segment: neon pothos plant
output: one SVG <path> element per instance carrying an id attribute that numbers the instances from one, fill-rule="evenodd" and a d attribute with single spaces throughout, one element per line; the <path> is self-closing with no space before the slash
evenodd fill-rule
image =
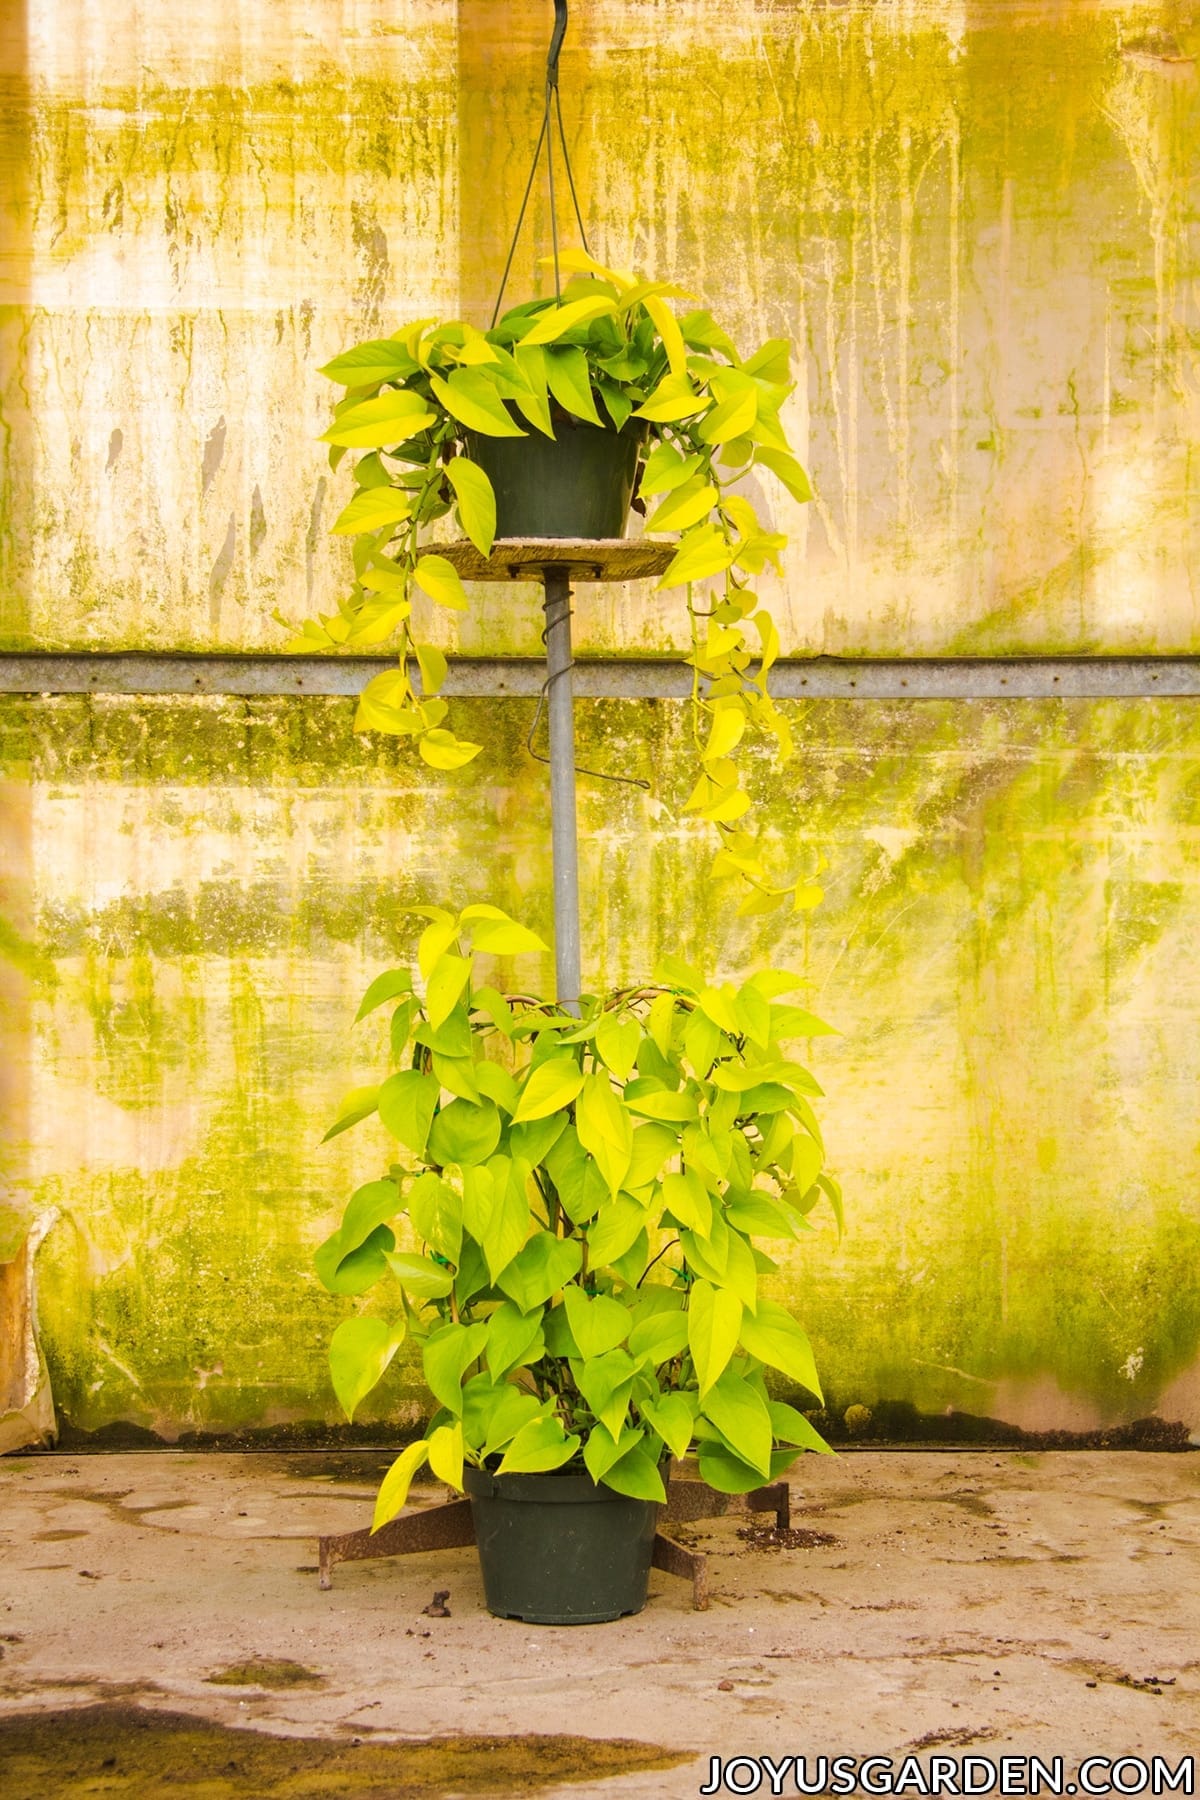
<path id="1" fill-rule="evenodd" d="M 396 1516 L 421 1465 L 461 1489 L 464 1462 L 505 1474 L 579 1466 L 620 1494 L 663 1501 L 662 1462 L 697 1446 L 702 1477 L 721 1492 L 745 1492 L 780 1472 L 804 1449 L 828 1449 L 806 1416 L 770 1394 L 767 1370 L 820 1399 L 818 1376 L 806 1334 L 785 1308 L 761 1292 L 760 1278 L 777 1267 L 755 1240 L 794 1240 L 812 1228 L 807 1216 L 824 1195 L 841 1221 L 841 1191 L 826 1173 L 813 1100 L 822 1090 L 785 1046 L 831 1029 L 804 1009 L 781 1001 L 797 978 L 766 970 L 739 987 L 713 984 L 670 958 L 652 983 L 584 1000 L 579 1018 L 548 1002 L 474 983 L 478 956 L 544 949 L 540 939 L 493 906 L 473 905 L 458 914 L 430 907 L 416 954 L 423 998 L 406 970 L 387 971 L 369 986 L 358 1018 L 390 1002 L 392 1059 L 408 1065 L 350 1096 L 329 1137 L 376 1113 L 400 1147 L 400 1162 L 352 1195 L 340 1227 L 317 1251 L 317 1271 L 333 1294 L 377 1293 L 372 1310 L 338 1325 L 329 1354 L 335 1391 L 349 1416 L 378 1382 L 405 1338 L 419 1342 L 426 1381 L 439 1407 L 425 1435 L 402 1452 L 382 1482 L 374 1526 Z"/>
<path id="2" fill-rule="evenodd" d="M 506 438 L 554 431 L 566 416 L 612 432 L 639 421 L 646 431 L 637 498 L 649 534 L 679 533 L 678 549 L 659 586 L 686 589 L 693 677 L 693 730 L 700 767 L 687 809 L 712 822 L 723 840 L 712 873 L 750 884 L 739 910 L 762 913 L 791 897 L 799 911 L 822 898 L 809 879 L 780 882 L 768 872 L 746 823 L 751 801 L 740 785 L 736 752 L 748 725 L 758 728 L 785 757 L 792 751 L 788 724 L 770 699 L 768 673 L 780 650 L 776 625 L 754 591 L 754 578 L 778 558 L 787 537 L 765 527 L 738 483 L 765 468 L 799 502 L 811 498 L 807 475 L 791 451 L 778 411 L 790 390 L 788 342 L 773 338 L 744 360 L 707 310 L 693 310 L 678 319 L 667 302 L 682 290 L 604 267 L 578 250 L 559 259 L 574 274 L 559 300 L 535 300 L 510 310 L 486 334 L 465 322 L 418 321 L 390 337 L 359 344 L 324 366 L 323 373 L 347 389 L 324 436 L 333 467 L 355 450 L 355 492 L 331 529 L 352 539 L 354 583 L 338 611 L 307 622 L 287 646 L 298 653 L 398 641 L 398 667 L 369 681 L 359 701 L 355 728 L 413 738 L 423 759 L 434 768 L 454 771 L 477 755 L 481 746 L 458 739 L 447 723 L 445 656 L 413 634 L 413 600 L 418 592 L 439 606 L 462 611 L 469 601 L 450 560 L 422 544 L 422 530 L 450 512 L 481 554 L 490 553 L 496 532 L 496 500 L 486 473 L 466 452 L 467 433 Z"/>

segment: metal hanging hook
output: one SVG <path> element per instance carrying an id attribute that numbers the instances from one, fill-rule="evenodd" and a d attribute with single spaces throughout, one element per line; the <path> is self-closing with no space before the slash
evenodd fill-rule
<path id="1" fill-rule="evenodd" d="M 568 22 L 568 7 L 567 0 L 554 0 L 555 10 L 555 24 L 548 53 L 547 66 L 547 87 L 557 90 L 559 57 Z"/>

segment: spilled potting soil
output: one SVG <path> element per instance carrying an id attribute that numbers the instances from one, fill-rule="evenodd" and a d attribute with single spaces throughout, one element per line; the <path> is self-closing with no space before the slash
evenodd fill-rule
<path id="1" fill-rule="evenodd" d="M 168 1789 L 202 1790 L 205 1800 L 331 1800 L 361 1796 L 384 1800 L 439 1800 L 442 1796 L 504 1793 L 531 1794 L 563 1782 L 669 1768 L 689 1759 L 687 1755 L 644 1744 L 563 1736 L 445 1737 L 405 1743 L 280 1737 L 226 1727 L 183 1714 L 104 1704 L 87 1707 L 19 1715 L 0 1720 L 0 1765 L 5 1769 L 5 1800 L 67 1800 L 106 1788 L 119 1789 L 124 1800 L 159 1800 Z"/>

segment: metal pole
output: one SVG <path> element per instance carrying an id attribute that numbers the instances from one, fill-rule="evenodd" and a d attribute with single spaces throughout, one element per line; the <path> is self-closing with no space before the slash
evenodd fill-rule
<path id="1" fill-rule="evenodd" d="M 575 761 L 569 571 L 561 567 L 547 567 L 543 573 L 546 626 L 548 715 L 557 999 L 568 1010 L 578 1014 L 581 982 L 581 961 L 575 781 Z"/>

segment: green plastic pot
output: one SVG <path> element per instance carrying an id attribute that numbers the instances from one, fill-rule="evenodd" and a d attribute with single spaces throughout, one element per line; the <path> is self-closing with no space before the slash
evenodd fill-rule
<path id="1" fill-rule="evenodd" d="M 627 423 L 620 433 L 566 418 L 556 420 L 553 441 L 530 427 L 523 438 L 496 438 L 466 433 L 467 454 L 489 475 L 497 500 L 497 537 L 521 539 L 540 538 L 590 539 L 621 538 L 625 533 L 639 453 L 646 434 L 643 422 Z"/>
<path id="2" fill-rule="evenodd" d="M 470 1498 L 488 1611 L 499 1617 L 546 1624 L 589 1624 L 606 1622 L 641 1611 L 645 1604 L 659 1505 L 621 1496 L 580 1472 L 496 1476 L 468 1466 L 463 1471 L 464 1486 Z"/>

